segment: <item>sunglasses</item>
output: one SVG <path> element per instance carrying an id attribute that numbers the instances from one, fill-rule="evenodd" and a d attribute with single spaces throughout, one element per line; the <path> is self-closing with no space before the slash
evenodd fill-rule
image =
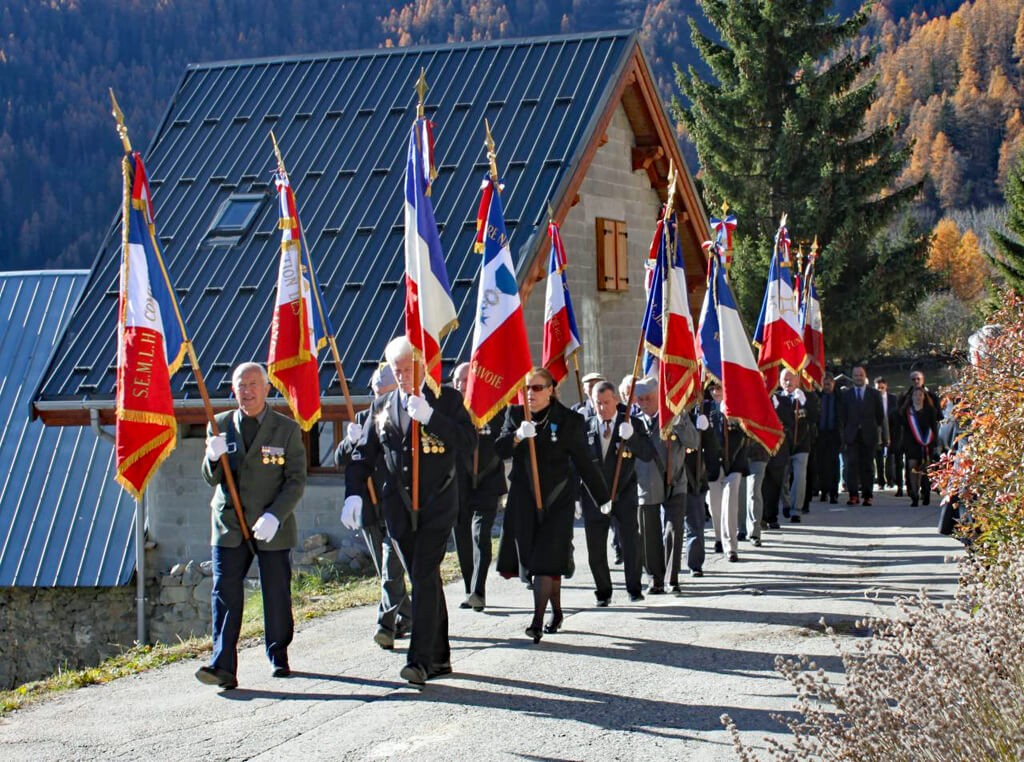
<path id="1" fill-rule="evenodd" d="M 550 384 L 531 384 L 527 385 L 527 389 L 533 392 L 538 393 L 550 387 Z"/>

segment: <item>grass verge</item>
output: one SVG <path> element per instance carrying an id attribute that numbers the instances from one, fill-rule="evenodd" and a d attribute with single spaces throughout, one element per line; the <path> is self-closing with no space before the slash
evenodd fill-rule
<path id="1" fill-rule="evenodd" d="M 0 692 L 0 717 L 69 690 L 105 683 L 179 661 L 203 657 L 211 652 L 212 646 L 210 637 L 182 640 L 174 644 L 136 645 L 106 659 L 97 666 L 80 669 L 60 669 L 51 676 Z M 377 603 L 379 596 L 378 577 L 368 577 L 342 572 L 335 567 L 323 566 L 312 571 L 295 574 L 292 581 L 293 611 L 297 625 L 344 609 Z M 247 598 L 241 633 L 240 648 L 263 638 L 262 603 L 260 595 L 251 595 Z M 448 553 L 442 565 L 442 578 L 446 584 L 460 576 L 455 553 Z"/>

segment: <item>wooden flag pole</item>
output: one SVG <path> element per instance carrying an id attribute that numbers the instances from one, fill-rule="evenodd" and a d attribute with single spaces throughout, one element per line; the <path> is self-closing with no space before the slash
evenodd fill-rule
<path id="1" fill-rule="evenodd" d="M 628 393 L 626 405 L 626 420 L 630 419 L 630 411 L 633 401 L 636 377 L 639 372 L 642 359 L 645 334 L 641 331 Z M 625 446 L 620 446 L 617 453 L 615 470 L 611 487 L 611 500 L 614 501 L 618 486 L 625 450 Z M 619 421 L 619 414 L 617 413 L 615 419 L 617 432 Z"/>
<path id="2" fill-rule="evenodd" d="M 219 436 L 220 432 L 201 370 L 191 341 L 189 337 L 176 299 L 174 299 L 175 316 L 179 324 L 192 368 L 203 402 L 211 432 L 214 437 Z M 228 490 L 243 539 L 249 547 L 253 554 L 257 555 L 257 548 L 244 514 L 227 453 L 221 456 L 220 460 Z M 117 122 L 117 130 L 126 154 L 124 161 L 129 162 L 132 149 L 123 115 L 111 87 L 109 91 L 113 109 L 113 114 Z M 168 289 L 171 294 L 175 293 L 161 256 L 160 259 L 161 275 L 165 280 Z"/>
<path id="3" fill-rule="evenodd" d="M 584 391 L 580 371 L 578 359 L 578 349 L 572 356 L 578 392 L 581 404 L 585 404 Z"/>
<path id="4" fill-rule="evenodd" d="M 484 118 L 485 130 L 485 146 L 487 150 L 486 154 L 490 165 L 490 174 L 494 193 L 500 193 L 500 188 L 496 147 L 490 129 L 488 120 Z M 531 436 L 528 440 L 528 446 L 534 485 L 534 494 L 537 512 L 544 510 L 540 487 L 538 462 L 537 462 L 535 438 Z M 527 390 L 524 389 L 523 395 L 524 403 L 524 420 L 532 421 L 528 400 Z M 528 382 L 529 375 L 524 383 Z"/>

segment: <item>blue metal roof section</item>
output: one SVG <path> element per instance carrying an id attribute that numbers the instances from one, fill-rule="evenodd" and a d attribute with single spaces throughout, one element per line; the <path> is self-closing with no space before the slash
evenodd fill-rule
<path id="1" fill-rule="evenodd" d="M 113 480 L 114 448 L 87 427 L 54 428 L 29 419 L 29 404 L 58 337 L 62 334 L 87 283 L 87 271 L 39 271 L 0 274 L 0 366 L 6 371 L 0 382 L 0 409 L 5 417 L 0 428 L 0 533 L 0 587 L 113 586 L 129 583 L 134 571 L 134 503 Z"/>
<path id="2" fill-rule="evenodd" d="M 472 247 L 481 180 L 487 170 L 483 120 L 491 122 L 506 190 L 503 199 L 513 253 L 519 269 L 546 231 L 547 204 L 564 190 L 637 43 L 634 32 L 615 32 L 190 65 L 145 158 L 155 203 L 157 232 L 211 396 L 225 398 L 230 394 L 230 369 L 241 360 L 266 360 L 280 240 L 270 181 L 274 164 L 269 132 L 273 129 L 289 169 L 314 267 L 338 338 L 344 369 L 354 393 L 365 393 L 388 340 L 402 331 L 404 294 L 403 185 L 406 143 L 416 112 L 415 84 L 422 66 L 429 84 L 425 112 L 434 121 L 438 177 L 432 197 L 461 325 L 442 345 L 446 372 L 469 353 L 479 260 Z M 92 271 L 84 296 L 43 378 L 35 401 L 113 400 L 116 374 L 115 320 L 120 239 L 119 219 L 114 220 Z M 265 201 L 241 239 L 209 232 L 215 217 L 231 195 L 261 194 Z M 175 399 L 198 397 L 193 373 L 184 369 L 171 379 Z M 340 394 L 329 352 L 321 357 L 321 388 L 329 395 Z M 111 130 L 111 162 L 116 161 L 117 142 Z"/>

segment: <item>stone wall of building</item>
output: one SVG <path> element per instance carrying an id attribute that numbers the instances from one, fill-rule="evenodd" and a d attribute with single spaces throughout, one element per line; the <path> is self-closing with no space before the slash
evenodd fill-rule
<path id="1" fill-rule="evenodd" d="M 580 360 L 581 373 L 598 370 L 615 383 L 632 370 L 645 304 L 643 263 L 648 253 L 661 203 L 644 170 L 633 171 L 631 153 L 635 138 L 623 108 L 619 104 L 607 130 L 608 141 L 597 150 L 579 192 L 579 203 L 571 208 L 560 229 L 568 260 L 568 283 L 583 344 Z M 629 290 L 624 292 L 597 291 L 597 248 L 594 220 L 598 217 L 626 221 L 629 255 Z M 525 314 L 534 360 L 540 362 L 542 348 L 545 282 L 535 284 L 526 306 Z M 563 400 L 571 404 L 579 399 L 574 378 L 570 375 L 559 389 Z"/>
<path id="2" fill-rule="evenodd" d="M 26 682 L 43 678 L 63 669 L 77 669 L 94 665 L 132 645 L 136 636 L 136 613 L 135 590 L 133 586 L 112 588 L 0 588 L 0 688 L 9 689 Z"/>

